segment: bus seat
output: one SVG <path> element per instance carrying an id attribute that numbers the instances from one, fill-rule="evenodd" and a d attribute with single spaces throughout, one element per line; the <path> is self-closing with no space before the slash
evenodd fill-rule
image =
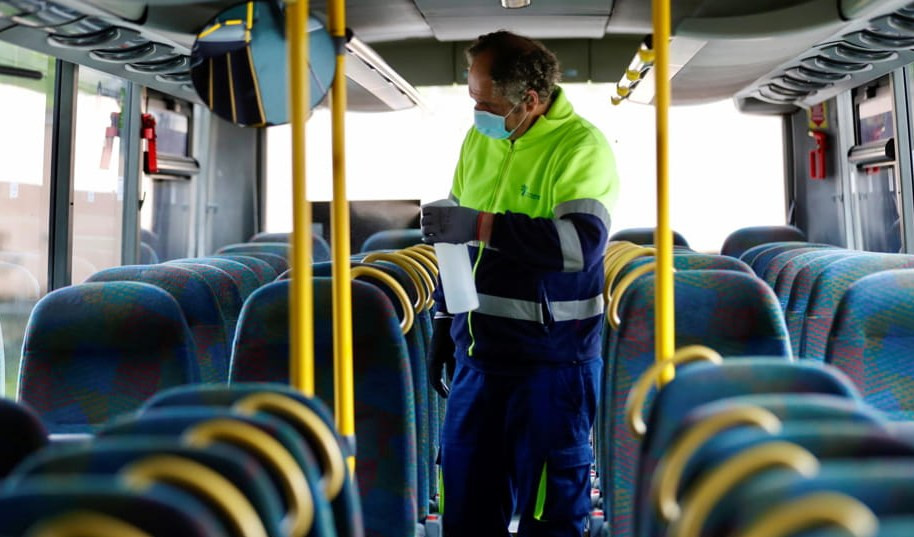
<path id="1" fill-rule="evenodd" d="M 98 431 L 98 438 L 156 437 L 173 438 L 184 437 L 199 426 L 216 421 L 235 423 L 253 427 L 277 441 L 276 449 L 286 451 L 285 455 L 291 458 L 301 471 L 297 478 L 305 479 L 314 507 L 314 522 L 308 537 L 328 537 L 333 535 L 333 520 L 328 501 L 323 493 L 317 459 L 308 445 L 292 427 L 279 418 L 262 413 L 254 415 L 242 415 L 228 408 L 210 407 L 168 407 L 148 410 L 137 416 L 128 416 L 107 425 Z M 252 448 L 244 441 L 216 436 L 213 441 L 215 445 L 229 445 L 242 450 L 262 462 L 269 473 L 271 482 L 280 495 L 284 516 L 289 516 L 291 506 L 297 503 L 295 493 L 285 483 L 296 476 L 273 463 L 260 450 Z"/>
<path id="2" fill-rule="evenodd" d="M 841 300 L 829 335 L 825 359 L 846 373 L 855 383 L 866 401 L 897 419 L 914 420 L 914 310 L 914 270 L 891 270 L 867 276 L 852 284 Z"/>
<path id="3" fill-rule="evenodd" d="M 216 254 L 237 254 L 260 253 L 266 253 L 280 256 L 288 261 L 291 259 L 291 245 L 286 242 L 257 242 L 255 243 L 240 243 L 223 246 L 217 250 Z"/>
<path id="4" fill-rule="evenodd" d="M 204 257 L 200 258 L 186 258 L 169 261 L 170 264 L 197 264 L 215 267 L 225 272 L 231 277 L 237 288 L 242 302 L 261 285 L 259 278 L 253 270 L 242 263 L 224 258 L 210 257 Z"/>
<path id="5" fill-rule="evenodd" d="M 200 374 L 195 355 L 194 339 L 178 304 L 172 296 L 156 286 L 137 282 L 108 282 L 75 285 L 56 290 L 40 300 L 33 311 L 25 333 L 19 392 L 19 399 L 32 406 L 52 433 L 84 432 L 120 413 L 133 410 L 152 394 L 164 388 L 199 381 Z"/>
<path id="6" fill-rule="evenodd" d="M 0 479 L 4 478 L 24 459 L 48 444 L 48 432 L 36 413 L 26 404 L 0 398 L 0 431 L 3 431 L 4 439 L 0 444 Z"/>
<path id="7" fill-rule="evenodd" d="M 756 277 L 736 271 L 724 270 L 679 271 L 674 275 L 675 303 L 676 348 L 694 344 L 705 345 L 728 357 L 761 355 L 790 357 L 790 352 L 783 317 L 771 289 Z M 634 473 L 633 463 L 638 443 L 623 423 L 625 401 L 632 383 L 654 363 L 654 274 L 648 274 L 636 280 L 620 300 L 621 325 L 611 336 L 610 353 L 605 362 L 602 422 L 605 430 L 601 431 L 602 457 L 601 468 L 612 476 L 612 480 L 600 481 L 604 491 L 614 490 L 615 497 L 604 510 L 612 512 L 612 530 L 626 536 L 630 530 Z"/>
<path id="8" fill-rule="evenodd" d="M 160 260 L 162 257 L 161 240 L 158 234 L 148 229 L 140 228 L 140 241 L 150 246 Z"/>
<path id="9" fill-rule="evenodd" d="M 764 243 L 753 247 L 745 251 L 739 258 L 748 264 L 753 268 L 753 271 L 757 273 L 756 268 L 756 259 L 770 251 L 776 251 L 780 253 L 788 250 L 807 247 L 809 243 L 798 241 L 784 241 L 776 242 Z"/>
<path id="10" fill-rule="evenodd" d="M 362 244 L 360 250 L 362 253 L 381 250 L 397 250 L 418 244 L 422 244 L 422 234 L 420 229 L 394 229 L 392 230 L 385 230 L 376 232 L 369 236 Z"/>
<path id="11" fill-rule="evenodd" d="M 807 241 L 806 236 L 804 232 L 793 226 L 787 225 L 783 226 L 758 226 L 742 228 L 735 231 L 726 237 L 721 249 L 721 254 L 739 258 L 744 252 L 753 247 L 765 243 L 783 241 Z"/>
<path id="12" fill-rule="evenodd" d="M 307 407 L 320 417 L 337 439 L 339 449 L 343 457 L 353 455 L 352 450 L 339 435 L 330 411 L 323 402 L 316 398 L 306 397 L 300 392 L 286 385 L 275 383 L 236 383 L 230 386 L 204 385 L 182 386 L 161 392 L 152 397 L 142 408 L 141 412 L 156 408 L 190 406 L 212 406 L 229 407 L 241 400 L 254 394 L 269 393 L 279 394 L 290 398 Z M 342 491 L 330 503 L 339 537 L 361 537 L 363 533 L 362 528 L 362 517 L 357 488 L 349 473 L 345 471 Z M 310 431 L 302 429 L 302 424 L 293 420 L 288 420 L 283 414 L 263 411 L 285 421 L 296 430 L 315 452 L 319 450 Z"/>
<path id="13" fill-rule="evenodd" d="M 620 230 L 610 235 L 609 242 L 620 241 L 626 241 L 641 245 L 654 245 L 654 240 L 655 228 L 651 227 L 643 227 L 639 228 L 630 228 Z M 673 229 L 673 242 L 674 246 L 678 246 L 689 249 L 689 245 L 684 236 Z"/>
<path id="14" fill-rule="evenodd" d="M 794 356 L 800 357 L 803 335 L 805 315 L 809 306 L 810 294 L 815 283 L 823 271 L 830 265 L 839 261 L 856 257 L 866 257 L 874 254 L 851 251 L 846 251 L 822 256 L 814 259 L 798 270 L 789 288 L 783 290 L 786 294 L 786 304 L 785 315 L 792 348 Z"/>
<path id="15" fill-rule="evenodd" d="M 779 280 L 781 280 L 781 273 L 798 264 L 804 264 L 818 255 L 828 255 L 834 253 L 845 253 L 847 250 L 835 247 L 827 248 L 811 247 L 784 251 L 772 258 L 764 272 L 760 277 L 767 282 L 772 289 L 776 289 Z"/>
<path id="16" fill-rule="evenodd" d="M 375 285 L 353 280 L 353 335 L 356 425 L 358 444 L 356 467 L 367 536 L 377 537 L 414 537 L 417 519 L 417 499 L 414 401 L 407 348 L 392 304 Z M 230 382 L 263 381 L 289 383 L 288 280 L 284 280 L 264 286 L 252 295 L 243 308 L 234 347 Z M 316 393 L 322 400 L 333 400 L 331 279 L 315 278 L 314 285 Z"/>
<path id="17" fill-rule="evenodd" d="M 118 478 L 96 476 L 64 479 L 36 478 L 21 482 L 13 489 L 0 494 L 0 535 L 23 536 L 37 523 L 71 513 L 75 510 L 87 510 L 115 517 L 135 526 L 153 537 L 229 537 L 214 513 L 195 497 L 175 487 L 159 484 L 143 488 L 132 487 Z"/>
<path id="18" fill-rule="evenodd" d="M 116 475 L 132 464 L 151 457 L 163 455 L 180 457 L 200 464 L 216 472 L 234 485 L 251 504 L 259 516 L 270 537 L 286 537 L 280 526 L 283 515 L 283 504 L 266 468 L 259 460 L 239 448 L 225 444 L 217 444 L 204 447 L 186 445 L 175 439 L 152 437 L 128 437 L 102 438 L 89 443 L 78 443 L 57 445 L 38 454 L 16 469 L 16 473 L 7 480 L 7 486 L 15 488 L 17 481 L 38 477 L 85 477 L 101 475 Z M 200 501 L 206 503 L 206 499 L 201 496 Z M 218 515 L 217 505 L 212 507 Z"/>
<path id="19" fill-rule="evenodd" d="M 169 265 L 175 265 L 193 271 L 202 277 L 213 292 L 216 298 L 225 324 L 227 350 L 231 346 L 237 321 L 243 302 L 239 288 L 233 278 L 226 272 L 214 266 L 198 263 L 178 263 L 168 262 Z"/>
<path id="20" fill-rule="evenodd" d="M 201 259 L 224 259 L 240 263 L 244 265 L 254 272 L 259 282 L 259 287 L 275 280 L 278 274 L 271 264 L 264 260 L 247 255 L 242 255 L 224 254 L 222 255 L 216 255 Z"/>
<path id="21" fill-rule="evenodd" d="M 289 260 L 285 257 L 273 253 L 252 251 L 247 251 L 238 253 L 226 254 L 219 253 L 215 254 L 216 257 L 233 256 L 238 255 L 255 258 L 265 262 L 272 268 L 274 275 L 273 279 L 275 280 L 276 276 L 282 273 L 290 268 Z"/>
<path id="22" fill-rule="evenodd" d="M 891 269 L 914 267 L 914 256 L 891 254 L 878 254 L 869 256 L 851 258 L 838 261 L 828 266 L 816 280 L 810 293 L 808 306 L 804 321 L 800 355 L 809 359 L 824 360 L 829 331 L 835 314 L 841 299 L 851 284 L 870 274 Z"/>
<path id="23" fill-rule="evenodd" d="M 673 256 L 673 266 L 676 271 L 689 270 L 732 270 L 745 273 L 754 276 L 752 269 L 745 263 L 737 259 L 727 256 L 686 252 L 675 252 Z M 630 272 L 640 266 L 656 260 L 654 256 L 636 258 L 627 264 L 619 273 L 615 280 L 616 284 Z"/>
<path id="24" fill-rule="evenodd" d="M 96 273 L 89 278 L 89 282 L 132 281 L 149 283 L 164 289 L 177 301 L 192 333 L 202 382 L 225 382 L 227 378 L 229 360 L 228 341 L 223 316 L 216 295 L 202 276 L 180 265 L 159 264 L 150 266 L 136 265 L 109 268 Z"/>
<path id="25" fill-rule="evenodd" d="M 806 243 L 806 245 L 801 247 L 787 246 L 774 246 L 760 253 L 753 261 L 752 267 L 754 271 L 759 277 L 768 282 L 770 272 L 774 272 L 775 274 L 772 278 L 776 280 L 776 272 L 781 270 L 788 260 L 795 256 L 812 251 L 819 250 L 842 251 L 834 246 L 824 244 Z"/>
<path id="26" fill-rule="evenodd" d="M 850 255 L 859 255 L 859 252 L 852 252 L 845 250 L 834 250 L 816 249 L 811 251 L 799 254 L 787 260 L 776 276 L 774 283 L 772 287 L 775 291 L 782 309 L 786 314 L 789 299 L 791 294 L 791 289 L 795 280 L 800 272 L 802 270 L 816 259 L 829 257 L 833 259 L 837 259 Z M 765 283 L 770 283 L 767 279 Z"/>
<path id="27" fill-rule="evenodd" d="M 331 252 L 329 243 L 321 236 L 312 232 L 312 255 L 314 263 L 318 262 L 329 261 L 331 257 Z M 288 243 L 290 239 L 290 232 L 262 232 L 256 234 L 249 239 L 248 243 L 260 243 L 264 242 L 283 243 Z"/>
<path id="28" fill-rule="evenodd" d="M 156 264 L 160 262 L 157 254 L 153 248 L 148 244 L 144 242 L 140 242 L 140 255 L 139 264 L 149 265 L 150 264 Z"/>

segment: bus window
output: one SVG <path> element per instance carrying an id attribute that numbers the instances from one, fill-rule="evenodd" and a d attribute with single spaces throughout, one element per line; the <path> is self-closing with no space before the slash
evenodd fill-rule
<path id="1" fill-rule="evenodd" d="M 120 132 L 121 114 L 125 102 L 127 85 L 122 79 L 81 66 L 78 73 L 78 90 L 76 104 L 76 128 L 74 162 L 73 245 L 72 282 L 79 283 L 98 270 L 120 265 L 123 209 L 124 153 L 125 133 Z"/>
<path id="2" fill-rule="evenodd" d="M 0 209 L 0 343 L 0 372 L 5 369 L 5 383 L 0 385 L 0 394 L 15 395 L 23 333 L 31 311 L 36 301 L 47 292 L 48 276 L 48 250 L 52 124 L 54 100 L 55 62 L 53 58 L 0 42 L 0 62 L 5 68 L 0 77 L 0 108 L 4 120 L 0 129 Z"/>

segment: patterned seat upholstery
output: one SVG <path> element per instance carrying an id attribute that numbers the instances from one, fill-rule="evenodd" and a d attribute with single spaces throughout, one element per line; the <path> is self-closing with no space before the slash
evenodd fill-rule
<path id="1" fill-rule="evenodd" d="M 811 249 L 835 249 L 831 245 L 824 244 L 797 242 L 786 242 L 784 243 L 773 243 L 763 246 L 750 261 L 746 260 L 750 265 L 755 273 L 761 278 L 764 279 L 772 260 L 778 256 L 786 253 L 798 251 L 803 254 Z"/>
<path id="2" fill-rule="evenodd" d="M 318 398 L 308 398 L 296 390 L 286 385 L 271 383 L 236 383 L 230 386 L 202 385 L 180 387 L 164 391 L 151 398 L 140 411 L 169 407 L 207 406 L 228 407 L 250 395 L 265 392 L 276 393 L 292 398 L 318 414 L 327 426 L 336 433 L 335 425 L 330 411 Z M 363 533 L 363 522 L 357 487 L 347 471 L 345 475 L 342 492 L 331 503 L 338 537 L 361 537 Z M 337 440 L 344 457 L 352 455 L 351 450 L 337 433 Z M 300 423 L 286 422 L 295 428 L 307 442 L 312 442 L 310 434 L 299 429 Z M 317 446 L 309 444 L 316 451 Z M 279 419 L 286 419 L 278 414 Z"/>
<path id="3" fill-rule="evenodd" d="M 355 280 L 352 284 L 356 433 L 359 443 L 356 465 L 367 537 L 412 537 L 416 532 L 417 509 L 415 409 L 407 347 L 391 303 L 376 286 Z M 252 295 L 243 308 L 233 354 L 231 382 L 263 381 L 289 383 L 288 307 L 289 280 L 266 285 Z M 322 400 L 333 401 L 332 331 L 331 310 L 332 291 L 330 278 L 315 278 L 314 285 L 316 393 Z"/>
<path id="4" fill-rule="evenodd" d="M 808 305 L 803 327 L 800 355 L 810 359 L 824 360 L 829 331 L 840 301 L 851 284 L 870 274 L 890 269 L 914 267 L 914 256 L 891 254 L 882 254 L 838 261 L 828 266 L 816 280 L 810 293 Z"/>
<path id="5" fill-rule="evenodd" d="M 226 382 L 229 358 L 228 342 L 223 315 L 217 297 L 204 277 L 180 265 L 161 264 L 150 266 L 139 265 L 116 267 L 103 270 L 91 276 L 88 281 L 95 282 L 132 281 L 149 283 L 165 290 L 177 301 L 192 333 L 202 382 Z"/>
<path id="6" fill-rule="evenodd" d="M 204 257 L 202 258 L 188 258 L 169 261 L 172 264 L 197 264 L 211 266 L 226 272 L 236 285 L 242 302 L 262 284 L 255 271 L 244 264 L 239 262 L 224 258 L 210 257 Z"/>
<path id="7" fill-rule="evenodd" d="M 314 503 L 315 513 L 314 525 L 308 535 L 312 537 L 333 536 L 334 521 L 328 502 L 322 491 L 319 467 L 314 453 L 296 431 L 284 421 L 276 417 L 262 413 L 252 416 L 240 415 L 226 408 L 212 407 L 171 407 L 147 410 L 138 416 L 133 416 L 108 424 L 98 432 L 101 438 L 148 436 L 171 438 L 179 437 L 200 424 L 215 419 L 225 419 L 237 421 L 254 427 L 266 433 L 279 442 L 298 464 L 304 475 Z M 285 486 L 279 469 L 261 455 L 260 451 L 227 441 L 222 442 L 243 450 L 264 464 L 276 489 L 280 493 L 284 511 L 290 503 L 291 494 Z"/>
<path id="8" fill-rule="evenodd" d="M 756 226 L 743 228 L 735 231 L 726 238 L 721 249 L 721 254 L 739 258 L 746 251 L 755 246 L 766 243 L 782 241 L 806 241 L 805 233 L 793 226 Z"/>
<path id="9" fill-rule="evenodd" d="M 172 264 L 193 271 L 202 277 L 213 292 L 222 315 L 225 327 L 227 349 L 231 346 L 237 321 L 243 302 L 240 290 L 234 279 L 226 272 L 214 266 L 196 263 L 178 263 L 168 262 Z"/>
<path id="10" fill-rule="evenodd" d="M 840 302 L 829 336 L 825 359 L 846 373 L 858 387 L 867 402 L 898 419 L 914 420 L 914 312 L 914 270 L 891 270 L 864 277 L 849 287 Z"/>
<path id="11" fill-rule="evenodd" d="M 822 251 L 840 252 L 845 250 L 836 248 L 829 245 L 822 245 L 810 243 L 808 246 L 797 248 L 788 248 L 781 250 L 775 248 L 768 250 L 756 257 L 755 262 L 757 270 L 754 269 L 757 275 L 768 283 L 773 289 L 777 280 L 777 276 L 789 262 L 793 258 L 809 252 Z"/>
<path id="12" fill-rule="evenodd" d="M 290 264 L 288 258 L 281 255 L 262 251 L 247 251 L 243 252 L 226 254 L 216 254 L 217 257 L 241 255 L 247 257 L 251 257 L 266 262 L 272 269 L 274 273 L 278 275 L 284 272 L 290 268 Z"/>
<path id="13" fill-rule="evenodd" d="M 646 227 L 640 228 L 631 228 L 619 230 L 611 235 L 609 239 L 610 242 L 617 241 L 626 241 L 641 245 L 650 245 L 654 244 L 654 240 L 655 228 Z M 689 249 L 689 245 L 685 238 L 680 233 L 673 230 L 673 242 L 674 246 L 680 246 Z"/>
<path id="14" fill-rule="evenodd" d="M 142 488 L 131 487 L 120 479 L 96 476 L 91 478 L 37 478 L 24 481 L 0 495 L 0 535 L 23 536 L 38 522 L 79 510 L 86 510 L 111 516 L 125 521 L 146 532 L 151 537 L 229 537 L 224 526 L 210 509 L 191 494 L 172 486 L 157 484 Z"/>
<path id="15" fill-rule="evenodd" d="M 360 252 L 368 252 L 380 250 L 397 250 L 418 244 L 422 244 L 422 234 L 420 229 L 395 229 L 375 232 L 366 239 L 361 246 Z"/>
<path id="16" fill-rule="evenodd" d="M 0 431 L 4 432 L 4 438 L 0 445 L 0 479 L 4 478 L 24 459 L 48 444 L 48 433 L 37 414 L 25 404 L 5 399 L 0 399 Z"/>
<path id="17" fill-rule="evenodd" d="M 220 443 L 203 448 L 183 445 L 177 440 L 165 438 L 129 437 L 99 439 L 91 443 L 74 443 L 58 445 L 43 451 L 20 466 L 8 482 L 8 486 L 14 486 L 17 481 L 38 477 L 62 477 L 106 475 L 116 475 L 130 465 L 152 456 L 165 455 L 175 456 L 198 463 L 216 472 L 236 486 L 258 513 L 270 537 L 281 537 L 285 535 L 280 526 L 283 515 L 283 506 L 279 492 L 275 487 L 264 464 L 241 449 Z M 219 506 L 211 506 L 217 513 Z"/>
<path id="18" fill-rule="evenodd" d="M 314 262 L 321 262 L 330 260 L 330 246 L 326 240 L 321 236 L 317 234 L 312 234 L 312 255 Z M 259 243 L 263 242 L 282 243 L 288 243 L 290 239 L 290 232 L 262 232 L 256 234 L 249 239 L 248 243 Z"/>
<path id="19" fill-rule="evenodd" d="M 673 268 L 678 271 L 689 270 L 732 270 L 745 273 L 754 276 L 752 269 L 745 263 L 732 257 L 716 255 L 686 252 L 681 253 L 677 252 L 673 257 Z M 630 272 L 636 268 L 656 260 L 652 255 L 635 259 L 627 264 L 615 279 L 616 284 Z"/>
<path id="20" fill-rule="evenodd" d="M 741 272 L 726 270 L 679 271 L 674 275 L 675 301 L 676 347 L 697 344 L 705 345 L 725 356 L 790 356 L 786 327 L 772 291 L 759 279 Z M 613 532 L 625 536 L 631 531 L 632 491 L 635 477 L 634 470 L 638 443 L 623 423 L 625 401 L 632 383 L 654 363 L 654 277 L 652 273 L 636 280 L 621 299 L 620 308 L 621 326 L 612 334 L 609 354 L 605 362 L 601 444 L 601 467 L 611 478 L 600 481 L 605 492 L 612 489 L 614 497 L 610 503 L 604 496 L 604 510 L 611 510 Z"/>
<path id="21" fill-rule="evenodd" d="M 775 270 L 769 270 L 768 277 L 764 279 L 774 290 L 782 306 L 782 310 L 786 310 L 786 304 L 790 294 L 790 289 L 799 272 L 808 264 L 817 259 L 832 256 L 839 256 L 851 254 L 849 251 L 837 249 L 832 250 L 826 249 L 815 249 L 788 257 L 783 261 L 772 261 L 772 263 L 777 262 L 778 266 Z"/>
<path id="22" fill-rule="evenodd" d="M 270 263 L 261 259 L 247 255 L 221 254 L 223 255 L 214 256 L 201 259 L 223 259 L 240 263 L 244 265 L 254 272 L 259 282 L 258 287 L 274 281 L 279 274 Z"/>
<path id="23" fill-rule="evenodd" d="M 25 335 L 19 392 L 19 398 L 33 407 L 51 432 L 82 432 L 121 413 L 135 409 L 149 396 L 165 388 L 200 381 L 200 371 L 196 360 L 194 339 L 178 304 L 172 296 L 156 286 L 134 282 L 109 282 L 76 285 L 54 291 L 39 301 L 32 313 Z"/>

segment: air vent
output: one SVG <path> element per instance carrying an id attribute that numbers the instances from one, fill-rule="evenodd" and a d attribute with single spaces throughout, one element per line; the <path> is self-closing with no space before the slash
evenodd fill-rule
<path id="1" fill-rule="evenodd" d="M 864 30 L 844 36 L 846 40 L 853 44 L 867 48 L 898 50 L 904 50 L 914 48 L 914 37 L 902 37 L 879 34 L 870 30 Z"/>
<path id="2" fill-rule="evenodd" d="M 798 98 L 803 97 L 813 92 L 812 91 L 806 90 L 797 90 L 786 87 L 776 83 L 770 83 L 768 86 L 769 89 L 776 94 L 786 97 L 793 98 Z"/>
<path id="3" fill-rule="evenodd" d="M 835 61 L 850 63 L 866 63 L 875 62 L 892 61 L 898 58 L 898 53 L 890 50 L 869 50 L 860 48 L 843 43 L 839 43 L 834 45 L 825 47 L 819 50 L 820 54 Z"/>
<path id="4" fill-rule="evenodd" d="M 806 92 L 811 92 L 829 87 L 832 84 L 823 82 L 806 80 L 798 78 L 789 75 L 785 75 L 775 80 L 780 85 L 797 91 Z"/>
<path id="5" fill-rule="evenodd" d="M 89 34 L 93 34 L 105 30 L 112 25 L 94 17 L 86 17 L 66 24 L 57 26 L 40 28 L 40 30 L 56 35 L 73 36 Z"/>
<path id="6" fill-rule="evenodd" d="M 824 56 L 816 56 L 802 60 L 802 65 L 816 70 L 832 73 L 838 73 L 849 74 L 860 73 L 872 69 L 872 65 L 865 63 L 851 63 L 832 60 Z"/>
<path id="7" fill-rule="evenodd" d="M 190 57 L 182 55 L 176 57 L 158 61 L 140 62 L 126 64 L 125 69 L 131 72 L 145 74 L 161 74 L 185 70 L 189 68 L 190 64 Z"/>
<path id="8" fill-rule="evenodd" d="M 770 85 L 760 87 L 759 94 L 761 99 L 778 104 L 791 104 L 795 103 L 799 96 L 792 96 L 786 95 L 773 91 Z"/>
<path id="9" fill-rule="evenodd" d="M 185 72 L 168 74 L 159 74 L 155 76 L 157 81 L 172 84 L 186 84 L 191 82 L 191 73 L 188 71 Z"/>
<path id="10" fill-rule="evenodd" d="M 102 61 L 107 61 L 119 63 L 160 60 L 165 58 L 169 58 L 174 55 L 174 47 L 152 42 L 148 42 L 139 46 L 122 49 L 106 49 L 94 50 L 90 52 L 90 57 Z"/>
<path id="11" fill-rule="evenodd" d="M 84 17 L 84 15 L 78 12 L 59 6 L 53 5 L 46 5 L 41 9 L 27 14 L 17 15 L 10 18 L 18 24 L 31 27 L 40 27 L 57 26 L 73 22 Z"/>
<path id="12" fill-rule="evenodd" d="M 804 66 L 798 66 L 787 71 L 787 73 L 797 78 L 815 82 L 834 84 L 847 81 L 851 79 L 851 75 L 846 73 L 835 73 L 823 71 Z"/>
<path id="13" fill-rule="evenodd" d="M 66 36 L 62 35 L 53 35 L 48 38 L 48 43 L 54 46 L 83 49 L 88 48 L 92 49 L 99 48 L 128 48 L 140 45 L 148 41 L 141 37 L 139 33 L 133 30 L 112 26 L 101 31 L 90 34 Z"/>

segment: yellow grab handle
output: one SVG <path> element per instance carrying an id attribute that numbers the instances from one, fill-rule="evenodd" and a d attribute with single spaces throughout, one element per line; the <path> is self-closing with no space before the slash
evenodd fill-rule
<path id="1" fill-rule="evenodd" d="M 705 419 L 685 431 L 666 452 L 654 473 L 652 490 L 658 511 L 664 520 L 669 521 L 675 520 L 681 513 L 677 496 L 683 472 L 688 462 L 696 452 L 714 436 L 722 431 L 736 426 L 755 425 L 774 435 L 781 430 L 781 421 L 769 411 L 757 406 L 743 405 L 724 410 Z"/>
<path id="2" fill-rule="evenodd" d="M 84 537 L 88 535 L 95 537 L 153 537 L 144 531 L 120 519 L 103 514 L 89 511 L 73 511 L 47 520 L 38 522 L 27 531 L 24 537 Z"/>
<path id="3" fill-rule="evenodd" d="M 399 251 L 399 253 L 415 260 L 425 267 L 426 270 L 429 275 L 434 278 L 438 276 L 439 272 L 435 261 L 432 256 L 421 250 L 412 248 L 408 248 Z"/>
<path id="4" fill-rule="evenodd" d="M 422 309 L 429 309 L 434 303 L 433 294 L 436 286 L 436 282 L 428 271 L 423 263 L 403 251 L 400 251 L 392 253 L 399 256 L 407 263 L 412 266 L 415 272 L 425 289 L 426 300 Z M 421 255 L 413 254 L 422 259 Z"/>
<path id="5" fill-rule="evenodd" d="M 143 459 L 124 468 L 120 473 L 121 479 L 130 487 L 136 490 L 143 490 L 156 483 L 170 483 L 205 497 L 207 501 L 216 506 L 222 516 L 232 527 L 233 532 L 246 537 L 268 537 L 259 515 L 248 499 L 235 485 L 220 474 L 206 466 L 183 457 L 168 455 L 156 455 Z"/>
<path id="6" fill-rule="evenodd" d="M 357 266 L 352 268 L 350 276 L 354 279 L 360 276 L 364 276 L 379 280 L 390 288 L 394 294 L 400 301 L 404 316 L 400 323 L 400 327 L 403 334 L 407 334 L 412 327 L 414 322 L 414 311 L 412 305 L 406 292 L 400 284 L 391 276 L 377 268 L 365 266 Z"/>
<path id="7" fill-rule="evenodd" d="M 635 280 L 646 274 L 655 270 L 656 266 L 656 262 L 649 262 L 633 270 L 627 274 L 622 279 L 614 292 L 608 297 L 607 302 L 609 306 L 607 310 L 607 314 L 610 325 L 614 330 L 618 330 L 621 324 L 621 319 L 619 313 L 619 309 L 622 297 Z"/>
<path id="8" fill-rule="evenodd" d="M 604 254 L 603 262 L 604 266 L 604 273 L 613 263 L 618 256 L 628 251 L 640 248 L 642 247 L 627 241 L 619 241 L 621 242 L 612 243 L 607 249 Z"/>
<path id="9" fill-rule="evenodd" d="M 424 308 L 427 300 L 428 299 L 425 286 L 414 266 L 410 264 L 406 261 L 404 256 L 386 252 L 379 252 L 367 255 L 361 260 L 365 263 L 372 263 L 376 261 L 386 261 L 394 264 L 406 272 L 416 291 L 417 297 L 416 301 L 413 305 L 414 312 L 418 313 Z"/>
<path id="10" fill-rule="evenodd" d="M 268 434 L 253 426 L 235 419 L 220 418 L 207 421 L 195 426 L 184 434 L 182 439 L 186 445 L 204 448 L 218 442 L 225 442 L 241 446 L 245 449 L 257 454 L 261 460 L 265 461 L 281 479 L 287 501 L 287 512 L 281 524 L 284 531 L 293 537 L 303 537 L 309 532 L 314 520 L 314 501 L 302 469 L 285 447 Z"/>
<path id="11" fill-rule="evenodd" d="M 878 532 L 878 519 L 869 508 L 858 500 L 844 494 L 833 492 L 812 493 L 784 504 L 769 511 L 738 535 L 738 537 L 789 537 L 806 530 L 810 530 L 824 525 L 835 526 L 844 530 L 851 537 L 875 537 Z"/>
<path id="12" fill-rule="evenodd" d="M 701 531 L 710 512 L 733 487 L 742 481 L 763 470 L 775 467 L 791 468 L 804 477 L 813 477 L 819 472 L 819 463 L 816 457 L 803 448 L 791 443 L 782 441 L 774 441 L 746 449 L 722 463 L 707 476 L 695 485 L 685 502 L 681 517 L 674 522 L 668 535 L 672 537 L 701 537 Z"/>
<path id="13" fill-rule="evenodd" d="M 701 360 L 717 364 L 722 363 L 722 358 L 715 350 L 699 345 L 694 345 L 681 348 L 669 360 L 655 363 L 638 379 L 629 392 L 625 409 L 626 421 L 633 435 L 637 438 L 641 438 L 647 430 L 643 415 L 643 407 L 650 389 L 656 383 L 660 376 L 668 367 L 672 367 Z"/>
<path id="14" fill-rule="evenodd" d="M 639 257 L 653 256 L 657 251 L 653 248 L 639 247 L 638 248 L 629 250 L 619 255 L 613 262 L 611 266 L 607 268 L 606 277 L 606 286 L 609 295 L 613 295 L 614 284 L 616 279 L 630 262 Z"/>
<path id="15" fill-rule="evenodd" d="M 342 489 L 344 483 L 346 467 L 341 448 L 333 432 L 321 418 L 309 407 L 287 396 L 277 393 L 263 392 L 250 395 L 232 405 L 234 409 L 246 415 L 252 415 L 259 411 L 278 414 L 296 422 L 301 428 L 307 431 L 317 447 L 316 454 L 324 470 L 323 481 L 323 491 L 328 500 L 333 501 Z"/>

